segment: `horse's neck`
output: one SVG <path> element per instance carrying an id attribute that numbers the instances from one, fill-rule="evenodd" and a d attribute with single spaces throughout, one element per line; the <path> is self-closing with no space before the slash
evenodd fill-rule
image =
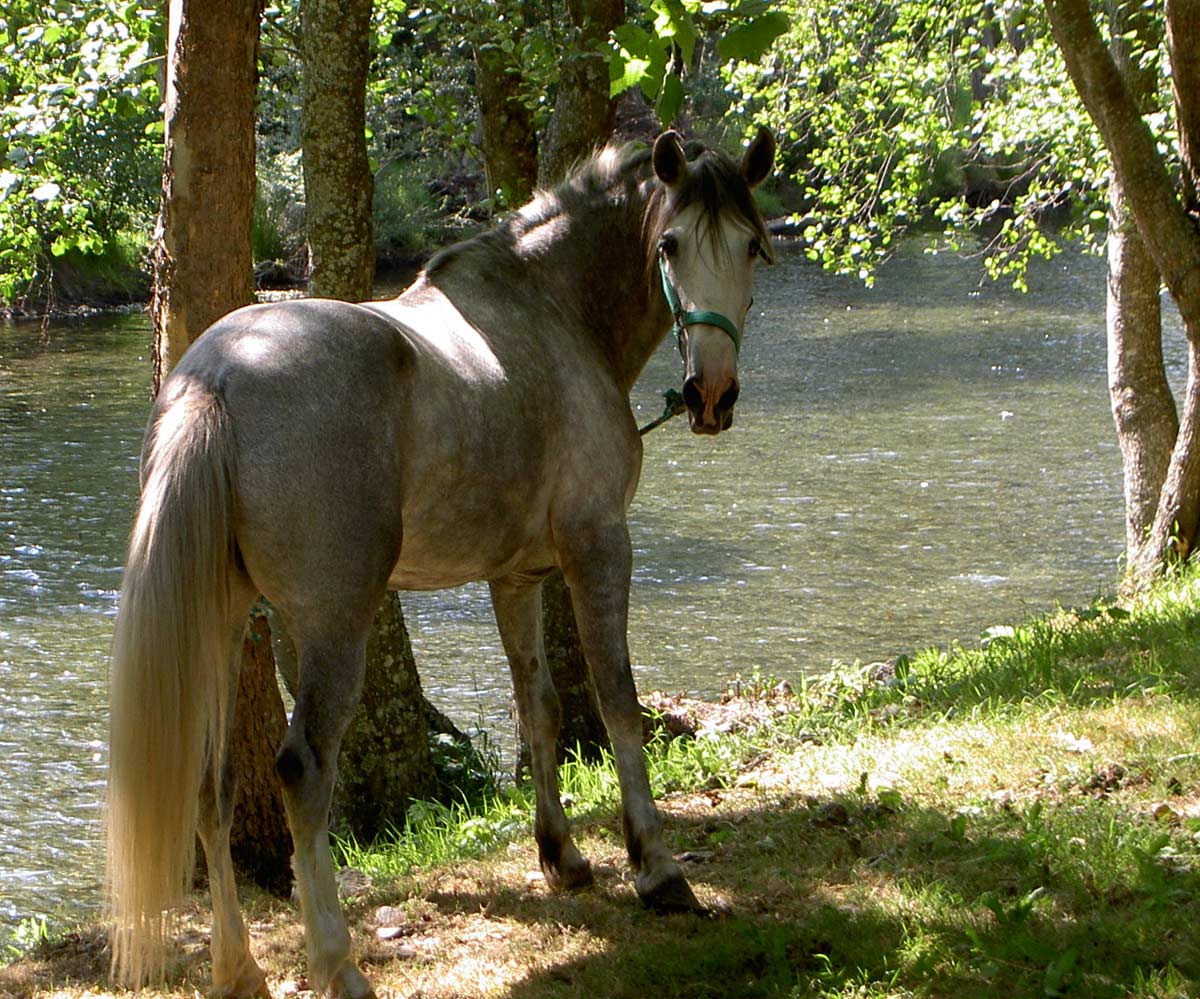
<path id="1" fill-rule="evenodd" d="M 557 282 L 563 294 L 573 300 L 570 311 L 576 315 L 585 333 L 592 338 L 608 360 L 617 381 L 626 392 L 631 388 L 670 326 L 670 311 L 648 280 L 640 232 L 627 228 L 573 224 L 562 249 L 568 264 L 562 272 L 568 276 Z"/>

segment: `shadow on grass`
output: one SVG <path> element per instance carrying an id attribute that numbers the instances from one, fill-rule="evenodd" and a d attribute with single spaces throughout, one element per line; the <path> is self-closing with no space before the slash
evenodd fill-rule
<path id="1" fill-rule="evenodd" d="M 552 996 L 865 996 L 906 995 L 969 997 L 1195 995 L 1200 987 L 1200 941 L 1192 930 L 1200 919 L 1200 877 L 1158 829 L 1100 799 L 1084 798 L 1050 808 L 998 809 L 970 820 L 937 809 L 889 808 L 854 796 L 792 801 L 789 806 L 724 813 L 716 823 L 700 818 L 675 819 L 671 825 L 675 846 L 708 860 L 686 867 L 702 899 L 727 899 L 730 912 L 720 917 L 656 916 L 640 907 L 619 870 L 600 868 L 596 887 L 575 897 L 535 898 L 516 888 L 426 895 L 445 914 L 485 912 L 493 919 L 584 929 L 600 941 L 599 952 L 538 967 L 506 993 L 513 999 L 545 999 Z M 1162 981 L 1175 981 L 1189 992 L 1154 991 Z"/>

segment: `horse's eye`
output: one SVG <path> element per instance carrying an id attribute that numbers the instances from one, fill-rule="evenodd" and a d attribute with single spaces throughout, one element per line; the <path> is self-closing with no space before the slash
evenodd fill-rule
<path id="1" fill-rule="evenodd" d="M 672 257 L 678 252 L 678 237 L 673 233 L 668 232 L 660 238 L 658 249 L 661 254 L 667 257 Z"/>
<path id="2" fill-rule="evenodd" d="M 755 238 L 751 240 L 749 247 L 749 256 L 751 259 L 762 256 L 762 245 L 759 239 Z"/>

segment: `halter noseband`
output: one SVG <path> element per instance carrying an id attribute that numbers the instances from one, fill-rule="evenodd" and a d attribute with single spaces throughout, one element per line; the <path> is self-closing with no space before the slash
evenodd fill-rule
<path id="1" fill-rule="evenodd" d="M 741 335 L 736 325 L 725 315 L 712 311 L 685 311 L 667 273 L 665 256 L 661 251 L 657 257 L 664 295 L 673 317 L 673 329 L 678 346 L 682 351 L 682 336 L 688 326 L 699 324 L 715 326 L 727 334 L 733 342 L 735 353 L 740 353 Z"/>

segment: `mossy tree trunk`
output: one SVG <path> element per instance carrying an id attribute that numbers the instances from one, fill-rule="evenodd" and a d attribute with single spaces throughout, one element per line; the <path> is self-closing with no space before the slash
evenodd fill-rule
<path id="1" fill-rule="evenodd" d="M 532 113 L 522 100 L 520 69 L 511 53 L 499 44 L 489 42 L 476 45 L 474 50 L 477 94 L 479 99 L 481 137 L 489 195 L 500 198 L 509 208 L 522 204 L 529 198 L 537 178 L 537 139 Z"/>
<path id="2" fill-rule="evenodd" d="M 567 0 L 567 12 L 577 40 L 573 50 L 567 53 L 560 67 L 560 78 L 552 116 L 546 131 L 538 182 L 544 187 L 557 183 L 574 163 L 585 158 L 610 139 L 615 126 L 617 101 L 610 97 L 610 72 L 607 46 L 610 33 L 624 22 L 625 10 L 623 0 Z"/>
<path id="3" fill-rule="evenodd" d="M 375 260 L 372 221 L 373 181 L 365 141 L 365 90 L 370 57 L 371 0 L 302 0 L 300 7 L 302 68 L 302 103 L 301 126 L 306 217 L 310 262 L 309 291 L 316 296 L 361 301 L 371 298 Z"/>

